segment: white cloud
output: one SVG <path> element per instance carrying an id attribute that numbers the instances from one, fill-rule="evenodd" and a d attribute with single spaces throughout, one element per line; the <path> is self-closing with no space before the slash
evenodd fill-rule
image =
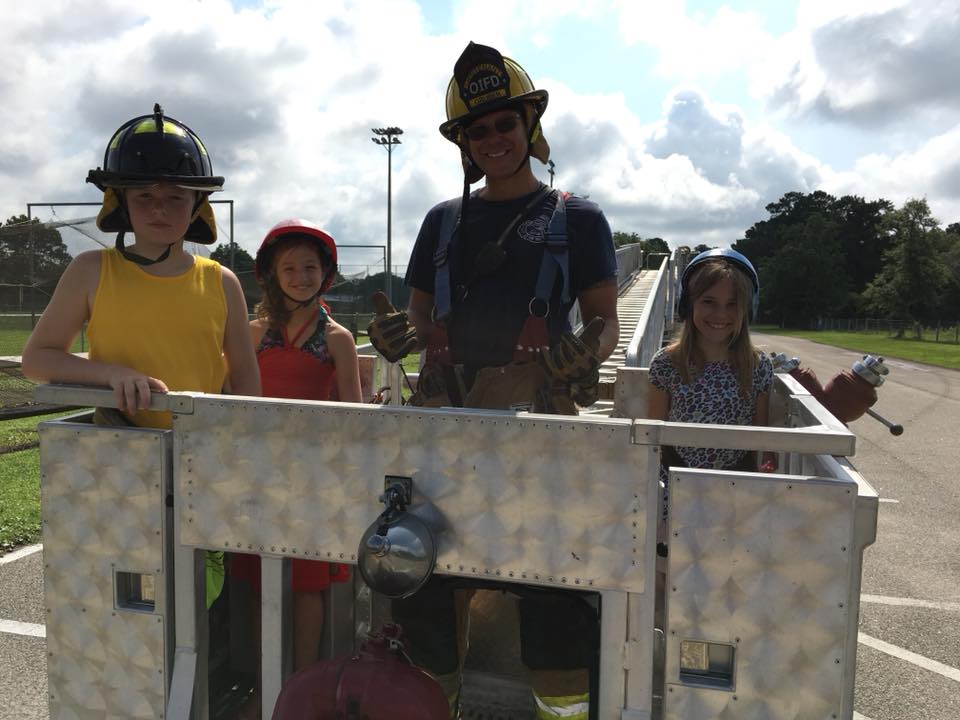
<path id="1" fill-rule="evenodd" d="M 0 37 L 6 61 L 0 67 L 0 101 L 6 110 L 0 142 L 0 219 L 22 212 L 27 202 L 97 199 L 96 189 L 83 183 L 87 170 L 100 164 L 108 137 L 121 123 L 161 102 L 169 114 L 191 125 L 208 144 L 216 170 L 228 179 L 223 197 L 235 199 L 237 241 L 252 252 L 269 226 L 284 217 L 303 216 L 327 226 L 342 245 L 385 243 L 387 154 L 370 142 L 370 128 L 396 124 L 405 131 L 393 155 L 393 256 L 399 265 L 407 259 L 424 213 L 435 203 L 459 193 L 462 179 L 458 153 L 436 130 L 443 118 L 443 94 L 455 60 L 469 39 L 490 43 L 511 54 L 506 39 L 524 31 L 536 47 L 549 48 L 592 12 L 618 12 L 623 36 L 609 41 L 646 44 L 660 53 L 655 67 L 631 70 L 659 74 L 678 86 L 664 98 L 661 118 L 645 126 L 629 108 L 637 89 L 628 79 L 618 93 L 577 93 L 556 77 L 534 78 L 552 94 L 544 125 L 557 165 L 556 185 L 598 201 L 615 229 L 687 243 L 729 244 L 765 215 L 764 206 L 789 190 L 847 192 L 895 200 L 924 194 L 946 222 L 960 218 L 960 171 L 951 159 L 960 157 L 957 121 L 934 134 L 895 144 L 877 128 L 877 152 L 840 173 L 829 158 L 807 155 L 776 125 L 750 110 L 727 105 L 720 79 L 741 71 L 761 94 L 781 89 L 781 102 L 814 124 L 826 106 L 838 117 L 856 118 L 909 99 L 916 108 L 949 116 L 952 95 L 942 89 L 956 51 L 936 31 L 953 26 L 948 11 L 907 9 L 896 3 L 851 5 L 800 2 L 797 28 L 777 38 L 768 33 L 759 14 L 725 9 L 699 16 L 683 3 L 518 1 L 456 3 L 449 33 L 428 33 L 422 11 L 412 0 L 269 2 L 265 9 L 234 10 L 225 0 L 180 0 L 134 5 L 118 0 L 64 0 L 6 7 Z M 903 19 L 887 62 L 844 67 L 857 48 L 839 42 L 885 11 Z M 894 85 L 884 74 L 897 59 L 924 81 L 905 88 Z M 608 77 L 631 77 L 620 68 L 597 68 Z M 863 47 L 876 49 L 883 36 L 865 35 Z M 591 58 L 589 46 L 570 49 Z M 345 264 L 360 254 L 343 253 Z"/>
<path id="2" fill-rule="evenodd" d="M 828 175 L 823 188 L 834 194 L 854 194 L 871 197 L 882 197 L 899 205 L 911 198 L 924 197 L 930 203 L 936 217 L 945 225 L 960 221 L 960 125 L 947 133 L 931 138 L 916 151 L 890 155 L 875 153 L 862 157 L 852 171 Z"/>
<path id="3" fill-rule="evenodd" d="M 801 23 L 768 64 L 766 72 L 757 70 L 757 78 L 775 105 L 795 114 L 807 114 L 869 127 L 909 122 L 920 116 L 948 111 L 953 123 L 960 119 L 960 90 L 954 78 L 960 62 L 960 8 L 954 3 L 944 3 L 934 0 L 847 4 L 803 3 L 799 12 Z"/>

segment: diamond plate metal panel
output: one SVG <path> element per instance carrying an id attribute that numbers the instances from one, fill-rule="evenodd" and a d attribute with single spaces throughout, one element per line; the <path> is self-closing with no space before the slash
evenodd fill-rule
<path id="1" fill-rule="evenodd" d="M 197 397 L 192 414 L 176 416 L 174 427 L 177 445 L 181 543 L 209 548 L 243 550 L 295 557 L 355 562 L 358 539 L 383 508 L 378 500 L 387 474 L 413 477 L 415 511 L 439 529 L 438 570 L 446 573 L 518 580 L 534 584 L 643 591 L 647 490 L 647 452 L 631 442 L 631 421 L 284 401 Z"/>
<path id="2" fill-rule="evenodd" d="M 686 470 L 671 471 L 670 543 L 667 584 L 667 640 L 665 716 L 668 720 L 705 717 L 782 719 L 811 718 L 830 720 L 842 716 L 846 639 L 857 617 L 847 609 L 854 555 L 852 544 L 857 486 L 853 481 Z M 679 643 L 684 640 L 724 643 L 736 648 L 732 689 L 696 687 L 679 677 Z"/>
<path id="3" fill-rule="evenodd" d="M 167 599 L 163 558 L 164 534 L 164 476 L 171 439 L 169 432 L 139 429 L 112 429 L 78 423 L 52 422 L 40 424 L 43 533 L 50 718 L 157 718 L 163 716 L 165 687 L 165 619 L 162 611 Z M 152 614 L 115 608 L 113 579 L 115 570 L 153 575 L 157 612 Z"/>

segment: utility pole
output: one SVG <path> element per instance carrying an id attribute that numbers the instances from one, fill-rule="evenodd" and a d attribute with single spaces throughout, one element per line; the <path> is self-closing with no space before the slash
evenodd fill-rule
<path id="1" fill-rule="evenodd" d="M 384 147 L 388 154 L 388 187 L 387 220 L 386 265 L 385 292 L 389 300 L 393 302 L 392 293 L 391 238 L 392 232 L 392 156 L 393 146 L 402 143 L 398 136 L 403 134 L 403 130 L 398 127 L 392 126 L 384 128 L 372 128 L 375 137 L 370 138 L 373 142 Z"/>
<path id="2" fill-rule="evenodd" d="M 554 180 L 555 168 L 555 164 L 552 160 L 548 160 L 547 164 L 548 166 L 548 173 L 550 177 L 550 187 L 553 188 Z"/>

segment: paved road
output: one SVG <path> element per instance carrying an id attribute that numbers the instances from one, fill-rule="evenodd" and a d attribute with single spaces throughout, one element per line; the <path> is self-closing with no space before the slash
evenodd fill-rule
<path id="1" fill-rule="evenodd" d="M 877 542 L 866 550 L 862 594 L 856 706 L 858 720 L 955 720 L 960 717 L 960 482 L 958 476 L 960 457 L 960 373 L 890 359 L 891 372 L 874 410 L 905 426 L 905 434 L 894 438 L 881 424 L 866 416 L 850 425 L 858 437 L 856 466 L 881 495 Z M 43 554 L 38 552 L 9 562 L 0 557 L 0 720 L 46 720 L 45 640 L 28 634 L 43 622 L 41 580 Z M 800 340 L 758 335 L 756 341 L 766 349 L 797 356 L 824 381 L 859 358 L 858 354 Z"/>
<path id="2" fill-rule="evenodd" d="M 872 720 L 956 720 L 960 715 L 960 487 L 960 372 L 889 359 L 890 375 L 879 391 L 874 411 L 904 426 L 904 435 L 897 437 L 867 415 L 849 425 L 858 437 L 855 465 L 881 496 L 876 543 L 865 551 L 855 707 L 858 713 Z M 755 341 L 764 348 L 800 358 L 803 365 L 813 370 L 822 383 L 862 355 L 798 339 L 757 335 Z"/>

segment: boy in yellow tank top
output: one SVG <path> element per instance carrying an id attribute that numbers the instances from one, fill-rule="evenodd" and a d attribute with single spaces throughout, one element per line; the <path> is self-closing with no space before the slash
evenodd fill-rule
<path id="1" fill-rule="evenodd" d="M 214 261 L 187 253 L 183 247 L 185 239 L 209 245 L 216 241 L 216 226 L 208 195 L 223 188 L 223 177 L 213 176 L 209 157 L 201 140 L 185 125 L 165 115 L 158 103 L 153 114 L 134 118 L 119 128 L 108 143 L 103 169 L 90 170 L 87 180 L 104 191 L 104 202 L 96 221 L 100 230 L 117 233 L 116 248 L 83 252 L 69 264 L 24 349 L 21 368 L 27 377 L 39 381 L 112 387 L 117 406 L 131 424 L 168 429 L 172 423 L 170 413 L 148 411 L 151 393 L 171 390 L 219 393 L 227 387 L 235 395 L 261 395 L 259 369 L 249 336 L 246 303 L 237 277 Z M 223 590 L 223 552 L 210 553 L 207 562 L 207 607 Z M 88 326 L 89 359 L 71 354 L 68 350 L 86 322 Z M 126 248 L 123 238 L 128 231 L 134 234 L 134 243 Z"/>
<path id="2" fill-rule="evenodd" d="M 248 333 L 246 304 L 237 276 L 216 262 L 184 252 L 184 239 L 206 244 L 216 241 L 216 227 L 208 195 L 222 188 L 223 178 L 213 176 L 208 154 L 200 139 L 186 126 L 167 116 L 157 104 L 153 114 L 134 118 L 117 130 L 107 146 L 103 169 L 91 170 L 87 179 L 104 191 L 104 203 L 96 221 L 100 230 L 118 233 L 115 248 L 81 253 L 68 266 L 23 352 L 23 372 L 37 381 L 111 386 L 118 406 L 133 424 L 148 427 L 170 427 L 170 414 L 147 411 L 151 393 L 172 390 L 220 393 L 227 384 L 233 394 L 260 395 L 259 371 Z M 84 324 L 88 322 L 89 360 L 68 351 Z M 135 243 L 125 248 L 124 235 L 132 230 Z"/>

